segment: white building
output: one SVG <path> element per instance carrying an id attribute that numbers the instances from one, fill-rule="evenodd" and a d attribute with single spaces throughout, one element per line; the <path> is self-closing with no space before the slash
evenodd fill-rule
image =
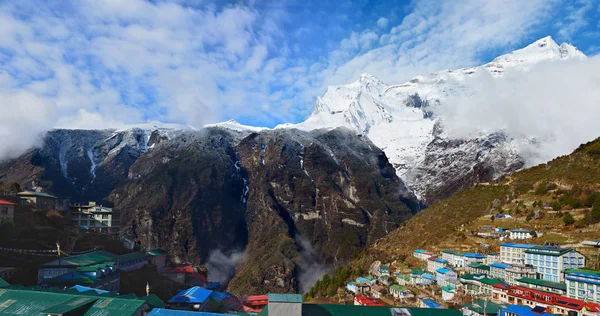
<path id="1" fill-rule="evenodd" d="M 537 245 L 527 244 L 510 243 L 500 244 L 500 260 L 505 263 L 514 264 L 512 263 L 521 264 L 525 264 L 525 251 L 532 248 L 537 247 Z"/>
<path id="2" fill-rule="evenodd" d="M 418 249 L 413 251 L 413 256 L 421 260 L 427 260 L 434 255 L 433 253 L 422 249 Z"/>
<path id="3" fill-rule="evenodd" d="M 442 259 L 447 260 L 449 264 L 456 268 L 464 268 L 465 266 L 465 259 L 460 251 L 454 250 L 443 250 L 442 253 Z"/>
<path id="4" fill-rule="evenodd" d="M 447 301 L 451 300 L 453 299 L 455 295 L 455 291 L 453 287 L 451 286 L 446 286 L 442 287 L 442 300 Z"/>
<path id="5" fill-rule="evenodd" d="M 438 269 L 447 267 L 448 263 L 448 261 L 443 259 L 434 257 L 430 257 L 427 262 L 427 271 L 433 273 L 437 271 Z"/>
<path id="6" fill-rule="evenodd" d="M 536 268 L 541 279 L 549 281 L 562 283 L 564 279 L 563 271 L 567 269 L 575 269 L 585 267 L 586 259 L 582 254 L 570 248 L 559 248 L 538 246 L 526 250 L 526 263 Z"/>
<path id="7" fill-rule="evenodd" d="M 509 238 L 515 240 L 513 239 L 522 240 L 529 239 L 533 238 L 534 231 L 536 236 L 540 236 L 543 234 L 540 232 L 535 232 L 534 230 L 522 229 L 517 229 L 515 230 L 510 230 L 509 234 Z"/>
<path id="8" fill-rule="evenodd" d="M 73 225 L 75 225 L 87 229 L 99 232 L 113 234 L 118 234 L 120 229 L 120 213 L 111 208 L 98 205 L 94 202 L 89 202 L 88 205 L 75 204 L 70 206 L 71 217 Z"/>
<path id="9" fill-rule="evenodd" d="M 564 271 L 564 276 L 567 288 L 567 296 L 571 298 L 582 300 L 587 299 L 592 302 L 600 303 L 600 272 L 598 271 L 583 269 L 568 269 Z"/>
<path id="10" fill-rule="evenodd" d="M 486 260 L 484 263 L 489 265 L 494 263 L 498 263 L 501 262 L 500 255 L 499 253 L 495 252 L 491 252 L 487 254 L 487 256 Z"/>

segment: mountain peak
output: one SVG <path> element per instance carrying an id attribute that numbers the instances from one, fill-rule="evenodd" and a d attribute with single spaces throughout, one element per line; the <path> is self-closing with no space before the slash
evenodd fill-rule
<path id="1" fill-rule="evenodd" d="M 383 82 L 376 77 L 370 74 L 366 73 L 362 73 L 359 78 L 358 82 L 362 84 L 367 84 L 371 83 L 382 84 Z"/>

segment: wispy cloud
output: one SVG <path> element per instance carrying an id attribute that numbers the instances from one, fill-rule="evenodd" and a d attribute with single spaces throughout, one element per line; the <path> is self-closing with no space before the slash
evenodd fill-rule
<path id="1" fill-rule="evenodd" d="M 594 0 L 577 0 L 567 5 L 564 9 L 564 20 L 557 22 L 558 34 L 559 39 L 566 40 L 572 40 L 572 37 L 581 29 L 589 25 L 591 23 L 587 20 L 591 18 L 588 14 L 594 10 Z"/>
<path id="2" fill-rule="evenodd" d="M 455 1 L 414 1 L 406 7 L 393 7 L 388 4 L 345 1 L 327 1 L 309 2 L 292 0 L 274 3 L 249 1 L 232 4 L 216 4 L 205 1 L 158 1 L 126 0 L 42 1 L 25 0 L 0 3 L 0 106 L 5 114 L 0 119 L 0 137 L 10 140 L 0 144 L 0 157 L 17 154 L 32 145 L 41 132 L 59 126 L 86 128 L 100 128 L 154 120 L 170 121 L 196 126 L 232 118 L 243 118 L 247 122 L 270 126 L 287 121 L 300 122 L 311 112 L 315 98 L 326 90 L 327 85 L 351 82 L 367 71 L 389 83 L 399 83 L 413 76 L 441 69 L 477 65 L 487 53 L 500 53 L 537 38 L 537 27 L 563 20 L 565 32 L 571 36 L 580 31 L 579 16 L 586 16 L 587 2 L 577 3 L 566 18 L 557 13 L 563 3 L 557 0 Z"/>

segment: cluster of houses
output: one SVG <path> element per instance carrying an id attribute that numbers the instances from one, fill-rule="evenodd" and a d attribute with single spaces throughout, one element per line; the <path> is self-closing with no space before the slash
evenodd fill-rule
<path id="1" fill-rule="evenodd" d="M 488 226 L 480 226 L 479 231 L 475 234 L 480 237 L 498 239 L 502 241 L 506 239 L 517 240 L 523 240 L 535 238 L 543 236 L 543 232 L 530 229 L 525 229 L 521 228 L 517 229 L 508 229 L 500 227 Z M 496 217 L 511 218 L 510 215 L 500 214 L 496 214 Z"/>
<path id="2" fill-rule="evenodd" d="M 500 252 L 484 254 L 464 253 L 454 250 L 443 250 L 440 255 L 424 250 L 418 249 L 413 252 L 414 257 L 426 262 L 426 270 L 414 270 L 410 272 L 410 284 L 424 286 L 435 284 L 442 288 L 442 300 L 451 300 L 457 292 L 489 301 L 490 307 L 486 314 L 496 314 L 512 305 L 525 305 L 514 309 L 514 315 L 524 315 L 537 307 L 538 313 L 561 314 L 575 313 L 592 315 L 600 310 L 600 272 L 586 269 L 586 256 L 571 248 L 514 243 L 505 243 L 500 245 Z M 481 304 L 466 305 L 464 315 L 484 315 L 481 310 Z M 520 314 L 515 311 L 524 312 Z"/>

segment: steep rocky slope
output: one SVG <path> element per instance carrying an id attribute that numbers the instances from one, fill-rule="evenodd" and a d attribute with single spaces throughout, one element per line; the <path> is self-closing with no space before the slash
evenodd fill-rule
<path id="1" fill-rule="evenodd" d="M 119 131 L 56 130 L 48 133 L 42 147 L 0 167 L 0 180 L 21 182 L 23 186 L 41 188 L 69 201 L 104 200 L 122 212 L 121 221 L 122 233 L 135 235 L 145 247 L 164 247 L 175 262 L 203 264 L 211 260 L 211 254 L 218 251 L 228 259 L 216 264 L 236 264 L 227 258 L 237 252 L 244 255 L 231 283 L 230 290 L 237 293 L 277 291 L 294 292 L 311 280 L 312 268 L 346 262 L 353 254 L 394 229 L 419 210 L 418 201 L 396 175 L 385 154 L 366 138 L 344 128 L 306 132 L 290 129 L 283 130 L 241 131 L 224 126 L 216 126 L 197 131 L 151 130 L 136 128 Z"/>

